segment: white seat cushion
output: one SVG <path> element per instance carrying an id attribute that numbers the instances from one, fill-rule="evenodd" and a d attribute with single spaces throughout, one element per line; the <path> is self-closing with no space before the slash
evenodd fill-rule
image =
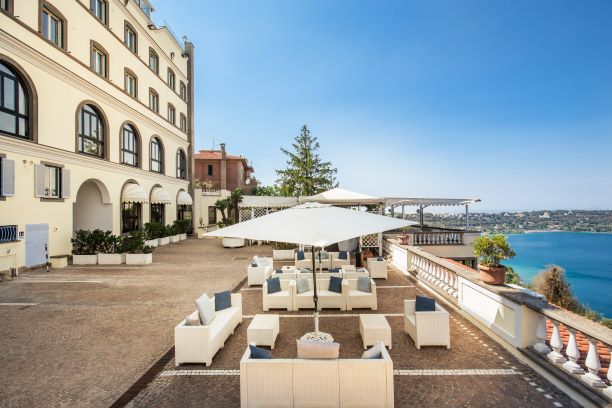
<path id="1" fill-rule="evenodd" d="M 372 293 L 359 291 L 357 290 L 350 290 L 349 292 L 349 296 L 352 297 L 371 297 L 372 295 Z"/>
<path id="2" fill-rule="evenodd" d="M 309 291 L 302 293 L 298 293 L 297 296 L 304 297 L 313 297 L 314 295 L 314 291 Z"/>
<path id="3" fill-rule="evenodd" d="M 321 297 L 334 297 L 343 296 L 341 295 L 343 294 L 334 292 L 327 290 L 319 290 L 321 291 L 317 291 L 320 298 Z"/>
<path id="4" fill-rule="evenodd" d="M 289 291 L 281 291 L 270 294 L 267 294 L 268 297 L 289 297 L 290 295 Z"/>

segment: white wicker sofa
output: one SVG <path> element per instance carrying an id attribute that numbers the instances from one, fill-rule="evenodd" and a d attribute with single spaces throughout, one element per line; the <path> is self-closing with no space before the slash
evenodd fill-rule
<path id="1" fill-rule="evenodd" d="M 175 362 L 177 366 L 184 363 L 204 363 L 208 366 L 211 365 L 213 357 L 224 344 L 228 337 L 233 334 L 236 327 L 242 320 L 242 298 L 241 294 L 231 294 L 231 307 L 220 311 L 217 311 L 213 320 L 208 325 L 190 326 L 186 326 L 186 320 L 181 321 L 175 328 Z M 189 317 L 199 319 L 198 311 L 196 310 Z M 212 298 L 214 303 L 214 295 Z"/>
<path id="2" fill-rule="evenodd" d="M 240 362 L 240 378 L 241 408 L 260 407 L 357 407 L 390 408 L 394 407 L 394 390 L 393 363 L 385 347 L 381 344 L 381 359 L 251 359 L 248 347 Z"/>
<path id="3" fill-rule="evenodd" d="M 295 281 L 293 280 L 280 280 L 281 291 L 270 294 L 268 292 L 268 285 L 266 280 L 263 285 L 262 289 L 263 309 L 264 311 L 268 311 L 271 309 L 284 309 L 288 311 L 293 311 L 293 301 Z"/>
<path id="4" fill-rule="evenodd" d="M 450 350 L 450 340 L 449 313 L 436 302 L 435 307 L 435 311 L 427 311 L 415 312 L 415 306 L 416 300 L 404 300 L 404 325 L 405 331 L 413 340 L 417 349 L 419 349 L 423 346 L 444 346 Z"/>
<path id="5" fill-rule="evenodd" d="M 296 251 L 294 259 L 294 264 L 296 269 L 305 268 L 312 268 L 312 252 L 304 252 L 304 259 L 302 260 L 298 260 L 298 252 Z M 315 256 L 315 269 L 319 269 L 321 265 L 319 261 L 317 256 Z M 323 262 L 327 262 L 324 259 Z"/>
<path id="6" fill-rule="evenodd" d="M 343 290 L 345 297 L 346 310 L 351 310 L 357 308 L 365 308 L 373 310 L 377 310 L 377 299 L 376 284 L 374 280 L 370 277 L 371 293 L 359 291 L 357 289 L 357 279 L 343 279 Z"/>
<path id="7" fill-rule="evenodd" d="M 378 259 L 373 257 L 367 259 L 367 267 L 372 278 L 379 279 L 377 278 L 387 279 L 387 261 L 383 259 L 384 260 L 376 260 Z"/>
<path id="8" fill-rule="evenodd" d="M 338 293 L 329 291 L 329 287 L 330 279 L 317 279 L 317 291 L 320 308 L 334 308 L 342 310 L 345 310 L 345 306 L 344 293 Z M 297 293 L 297 285 L 293 287 L 294 292 L 293 299 L 293 310 L 297 311 L 301 309 L 314 309 L 314 302 L 313 298 L 314 292 L 313 280 L 311 277 L 308 281 L 310 290 L 301 294 Z"/>

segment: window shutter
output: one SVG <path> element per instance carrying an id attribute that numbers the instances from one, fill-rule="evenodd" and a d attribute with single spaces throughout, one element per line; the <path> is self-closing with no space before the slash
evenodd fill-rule
<path id="1" fill-rule="evenodd" d="M 61 197 L 64 198 L 69 198 L 70 196 L 70 170 L 63 168 L 61 172 Z"/>
<path id="2" fill-rule="evenodd" d="M 2 166 L 1 173 L 2 174 L 1 187 L 0 195 L 5 196 L 15 196 L 15 164 L 13 160 L 2 158 L 0 161 L 0 165 Z"/>
<path id="3" fill-rule="evenodd" d="M 46 171 L 46 166 L 38 164 L 35 167 L 35 197 L 45 197 Z"/>

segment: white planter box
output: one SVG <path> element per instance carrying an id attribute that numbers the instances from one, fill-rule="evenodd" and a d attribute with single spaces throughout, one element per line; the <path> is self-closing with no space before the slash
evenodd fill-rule
<path id="1" fill-rule="evenodd" d="M 273 250 L 273 259 L 276 260 L 282 260 L 293 261 L 294 259 L 295 250 L 293 249 L 289 249 L 291 250 Z"/>
<path id="2" fill-rule="evenodd" d="M 169 237 L 170 241 L 170 243 L 175 243 L 179 242 L 180 238 L 180 236 L 178 235 L 174 235 Z"/>
<path id="3" fill-rule="evenodd" d="M 170 241 L 169 237 L 158 238 L 158 245 L 162 246 L 164 245 L 168 245 Z"/>
<path id="4" fill-rule="evenodd" d="M 241 238 L 223 237 L 222 239 L 222 243 L 223 247 L 230 248 L 244 247 L 245 245 L 245 240 Z"/>
<path id="5" fill-rule="evenodd" d="M 129 254 L 125 254 L 126 260 L 126 264 L 129 265 L 138 265 L 151 264 L 152 262 L 152 254 L 131 254 L 127 253 Z"/>
<path id="6" fill-rule="evenodd" d="M 125 263 L 125 254 L 112 254 L 98 253 L 98 264 L 103 265 L 119 265 Z"/>
<path id="7" fill-rule="evenodd" d="M 93 265 L 97 264 L 98 255 L 73 255 L 73 264 L 76 265 Z"/>
<path id="8" fill-rule="evenodd" d="M 178 235 L 180 236 L 180 240 L 182 241 L 187 239 L 187 234 L 185 233 Z"/>
<path id="9" fill-rule="evenodd" d="M 148 246 L 157 247 L 158 245 L 158 239 L 152 239 L 150 240 L 145 240 L 144 244 Z"/>

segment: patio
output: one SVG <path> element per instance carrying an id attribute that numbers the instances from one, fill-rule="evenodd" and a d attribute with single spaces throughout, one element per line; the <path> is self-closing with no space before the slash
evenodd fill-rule
<path id="1" fill-rule="evenodd" d="M 331 334 L 340 345 L 340 358 L 360 358 L 364 350 L 359 332 L 359 313 L 384 314 L 392 330 L 392 348 L 389 352 L 394 364 L 395 405 L 399 407 L 410 406 L 484 406 L 511 407 L 522 406 L 545 407 L 571 407 L 580 406 L 449 307 L 444 307 L 450 312 L 451 350 L 440 347 L 427 347 L 417 350 L 411 338 L 403 332 L 403 299 L 414 299 L 416 294 L 432 295 L 389 266 L 389 280 L 376 280 L 378 293 L 378 311 L 356 310 L 350 311 L 322 310 L 320 320 L 320 329 Z M 273 358 L 296 358 L 296 340 L 313 328 L 312 312 L 308 310 L 293 312 L 278 310 L 262 311 L 262 289 L 258 287 L 247 287 L 244 281 L 233 290 L 242 294 L 243 308 L 243 321 L 214 358 L 211 367 L 197 364 L 187 364 L 176 367 L 173 358 L 168 358 L 156 377 L 127 405 L 131 407 L 170 406 L 186 406 L 235 407 L 240 405 L 240 361 L 247 344 L 247 328 L 255 314 L 272 313 L 280 315 L 280 333 L 272 352 Z M 275 267 L 287 264 L 276 262 Z M 177 324 L 181 317 L 177 315 Z"/>

